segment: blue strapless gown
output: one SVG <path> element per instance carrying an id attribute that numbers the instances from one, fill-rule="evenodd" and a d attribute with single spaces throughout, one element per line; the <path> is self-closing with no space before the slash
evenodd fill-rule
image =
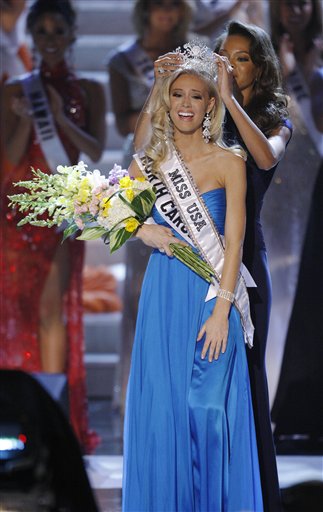
<path id="1" fill-rule="evenodd" d="M 141 293 L 126 404 L 123 502 L 123 510 L 127 512 L 227 512 L 248 511 L 257 512 L 263 510 L 257 450 L 245 348 L 240 318 L 235 306 L 231 308 L 227 351 L 211 363 L 200 358 L 203 342 L 195 342 L 202 325 L 212 312 L 216 299 L 205 302 L 208 284 L 175 258 L 170 258 L 158 251 L 153 251 L 148 264 Z M 220 232 L 224 232 L 225 208 L 225 189 L 216 189 L 201 195 Z M 167 225 L 154 208 L 153 216 L 156 223 Z"/>

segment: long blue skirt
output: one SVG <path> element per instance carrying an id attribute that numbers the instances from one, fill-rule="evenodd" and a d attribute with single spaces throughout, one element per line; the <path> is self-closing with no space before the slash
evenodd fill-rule
<path id="1" fill-rule="evenodd" d="M 246 356 L 240 317 L 235 307 L 231 308 L 229 320 L 229 334 L 227 350 L 217 361 L 209 362 L 200 358 L 203 341 L 196 342 L 198 333 L 202 325 L 212 312 L 216 299 L 205 302 L 208 284 L 176 259 L 154 250 L 148 265 L 141 294 L 126 405 L 123 498 L 123 511 L 128 512 L 226 512 L 249 511 L 258 512 L 263 511 L 258 459 Z"/>

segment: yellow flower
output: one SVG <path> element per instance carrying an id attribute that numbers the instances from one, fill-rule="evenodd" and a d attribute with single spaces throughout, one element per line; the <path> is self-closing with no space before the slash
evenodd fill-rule
<path id="1" fill-rule="evenodd" d="M 126 188 L 131 187 L 133 186 L 133 182 L 130 178 L 129 176 L 124 176 L 126 177 L 121 178 L 119 182 L 120 188 Z"/>
<path id="2" fill-rule="evenodd" d="M 125 230 L 128 232 L 134 232 L 140 224 L 135 218 L 129 218 L 125 223 Z"/>
<path id="3" fill-rule="evenodd" d="M 126 196 L 129 201 L 132 201 L 135 195 L 133 189 L 127 189 L 125 193 L 126 193 Z"/>
<path id="4" fill-rule="evenodd" d="M 110 201 L 109 198 L 105 198 L 101 201 L 100 206 L 100 207 L 102 211 L 101 215 L 104 217 L 107 217 L 108 215 L 109 210 L 111 207 L 112 206 Z"/>
<path id="5" fill-rule="evenodd" d="M 87 178 L 83 178 L 79 186 L 79 190 L 77 196 L 77 200 L 82 203 L 85 203 L 88 199 L 90 195 L 90 186 L 89 179 Z"/>
<path id="6" fill-rule="evenodd" d="M 147 180 L 143 177 L 137 177 L 136 180 L 140 182 L 144 182 Z"/>

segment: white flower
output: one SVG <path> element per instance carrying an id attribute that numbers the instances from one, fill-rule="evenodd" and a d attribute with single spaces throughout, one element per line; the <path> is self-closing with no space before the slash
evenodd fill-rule
<path id="1" fill-rule="evenodd" d="M 108 186 L 109 184 L 108 179 L 103 175 L 102 175 L 100 171 L 96 169 L 91 174 L 89 171 L 88 175 L 89 181 L 91 185 L 93 188 L 100 187 L 104 188 Z"/>

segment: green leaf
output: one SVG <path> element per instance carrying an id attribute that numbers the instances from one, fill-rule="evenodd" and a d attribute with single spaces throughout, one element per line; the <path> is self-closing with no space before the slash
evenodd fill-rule
<path id="1" fill-rule="evenodd" d="M 141 192 L 132 200 L 131 204 L 131 208 L 133 208 L 136 213 L 142 218 L 148 217 L 151 211 L 156 199 L 156 195 L 150 188 Z"/>
<path id="2" fill-rule="evenodd" d="M 120 248 L 133 234 L 133 232 L 131 232 L 127 231 L 123 228 L 110 232 L 109 236 L 110 246 L 110 252 L 111 254 Z"/>
<path id="3" fill-rule="evenodd" d="M 79 229 L 79 227 L 74 223 L 72 224 L 64 230 L 63 235 L 62 243 L 69 237 L 76 233 Z"/>
<path id="4" fill-rule="evenodd" d="M 94 240 L 103 236 L 107 231 L 105 228 L 101 227 L 92 227 L 90 228 L 86 228 L 83 230 L 81 235 L 76 238 L 79 240 L 83 240 L 87 241 Z"/>

